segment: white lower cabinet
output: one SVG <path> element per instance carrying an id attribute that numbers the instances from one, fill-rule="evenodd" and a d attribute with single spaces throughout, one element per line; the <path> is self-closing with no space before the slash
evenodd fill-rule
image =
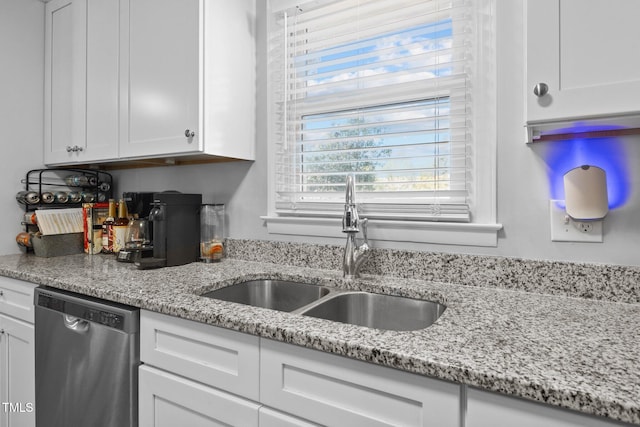
<path id="1" fill-rule="evenodd" d="M 261 340 L 261 377 L 260 390 L 261 402 L 268 406 L 293 414 L 324 425 L 339 426 L 411 426 L 460 427 L 460 386 L 452 383 L 365 363 L 334 355 L 268 340 Z"/>
<path id="2" fill-rule="evenodd" d="M 257 427 L 259 404 L 252 402 L 204 385 L 152 367 L 142 365 L 139 369 L 139 425 L 143 427 L 174 427 L 178 426 L 201 427 L 226 426 Z"/>
<path id="3" fill-rule="evenodd" d="M 226 329 L 143 310 L 140 317 L 140 356 L 143 363 L 189 378 L 210 386 L 221 388 L 227 391 L 257 401 L 259 400 L 259 337 L 240 333 Z"/>
<path id="4" fill-rule="evenodd" d="M 144 427 L 169 427 L 180 426 L 199 427 L 232 426 L 245 427 L 258 426 L 259 396 L 259 337 L 233 331 L 196 322 L 142 310 L 140 317 L 140 354 L 143 365 L 139 368 L 139 426 Z"/>
<path id="5" fill-rule="evenodd" d="M 610 427 L 628 425 L 543 404 L 489 392 L 449 382 L 418 375 L 196 322 L 141 310 L 141 358 L 139 395 L 141 427 L 188 426 L 204 427 L 215 426 L 305 427 L 324 426 L 372 427 L 381 426 L 442 427 Z"/>
<path id="6" fill-rule="evenodd" d="M 603 418 L 586 415 L 539 403 L 527 401 L 490 392 L 469 388 L 467 392 L 467 410 L 465 427 L 555 427 L 610 427 L 631 425 L 607 420 Z"/>
<path id="7" fill-rule="evenodd" d="M 33 292 L 36 286 L 29 283 L 0 276 L 0 427 L 35 427 L 35 348 Z"/>
<path id="8" fill-rule="evenodd" d="M 225 425 L 242 426 L 259 425 L 263 427 L 360 426 L 413 426 L 460 427 L 460 386 L 454 384 L 275 341 L 143 310 L 141 314 L 141 360 L 144 364 L 140 369 L 140 425 L 144 427 L 178 425 L 201 426 L 217 426 L 221 421 Z"/>

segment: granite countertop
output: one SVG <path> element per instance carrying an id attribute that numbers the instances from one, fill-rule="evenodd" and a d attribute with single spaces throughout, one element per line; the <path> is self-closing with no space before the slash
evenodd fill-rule
<path id="1" fill-rule="evenodd" d="M 0 275 L 37 283 L 136 306 L 150 310 L 324 351 L 407 371 L 443 379 L 640 425 L 640 305 L 463 285 L 372 275 L 350 282 L 344 281 L 338 271 L 229 259 L 216 264 L 195 263 L 183 266 L 142 271 L 129 264 L 117 263 L 112 257 L 77 255 L 47 259 L 26 255 L 0 256 Z M 377 330 L 201 297 L 201 293 L 250 279 L 257 278 L 299 280 L 343 288 L 364 290 L 433 300 L 447 304 L 447 309 L 436 323 L 423 330 L 403 332 Z"/>

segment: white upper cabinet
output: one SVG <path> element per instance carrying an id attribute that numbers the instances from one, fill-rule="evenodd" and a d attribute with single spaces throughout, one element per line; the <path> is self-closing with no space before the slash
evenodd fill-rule
<path id="1" fill-rule="evenodd" d="M 128 86 L 123 93 L 129 95 L 122 107 L 123 130 L 120 156 L 127 157 L 195 152 L 201 151 L 203 147 L 199 125 L 199 59 L 200 5 L 198 0 L 179 1 L 169 0 L 130 0 L 128 38 L 124 43 L 128 51 L 124 56 L 124 65 L 128 74 Z"/>
<path id="2" fill-rule="evenodd" d="M 118 67 L 119 47 L 118 39 L 119 29 L 119 6 L 116 0 L 53 0 L 46 5 L 46 27 L 45 120 L 45 145 L 44 156 L 46 164 L 62 164 L 112 159 L 117 158 L 119 71 Z"/>
<path id="3" fill-rule="evenodd" d="M 74 118 L 72 98 L 75 92 L 73 83 L 74 79 L 73 52 L 75 1 L 71 0 L 53 0 L 46 4 L 45 33 L 46 40 L 45 59 L 45 94 L 44 159 L 45 163 L 56 163 L 73 160 L 70 148 L 79 144 L 84 149 L 84 142 L 74 140 L 73 124 L 82 122 L 82 118 Z"/>
<path id="4" fill-rule="evenodd" d="M 53 0 L 47 3 L 47 19 L 45 137 L 45 164 L 52 165 L 171 158 L 200 161 L 215 157 L 250 160 L 255 159 L 255 0 Z"/>
<path id="5" fill-rule="evenodd" d="M 636 0 L 528 0 L 526 14 L 527 37 L 526 90 L 527 124 L 530 128 L 530 138 L 535 138 L 553 127 L 549 122 L 558 122 L 555 127 L 570 126 L 573 132 L 580 130 L 577 126 L 594 125 L 621 125 L 625 127 L 639 127 L 636 118 L 640 110 L 638 100 L 640 96 L 640 58 L 637 47 L 640 34 L 637 18 L 640 14 L 640 3 Z"/>

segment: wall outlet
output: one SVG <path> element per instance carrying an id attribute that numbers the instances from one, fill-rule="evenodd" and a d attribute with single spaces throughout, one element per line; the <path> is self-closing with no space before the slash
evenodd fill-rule
<path id="1" fill-rule="evenodd" d="M 558 206 L 558 200 L 550 200 L 551 241 L 588 242 L 593 242 L 598 243 L 603 242 L 603 220 L 591 221 L 575 221 L 567 215 L 564 209 Z"/>

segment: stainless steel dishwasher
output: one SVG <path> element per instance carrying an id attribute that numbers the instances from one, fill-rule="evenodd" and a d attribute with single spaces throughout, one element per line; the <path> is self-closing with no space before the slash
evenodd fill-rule
<path id="1" fill-rule="evenodd" d="M 37 427 L 132 427 L 137 425 L 139 346 L 139 312 L 137 308 L 101 300 L 63 291 L 40 287 L 35 290 L 35 305 L 36 399 L 35 403 L 36 423 Z"/>

